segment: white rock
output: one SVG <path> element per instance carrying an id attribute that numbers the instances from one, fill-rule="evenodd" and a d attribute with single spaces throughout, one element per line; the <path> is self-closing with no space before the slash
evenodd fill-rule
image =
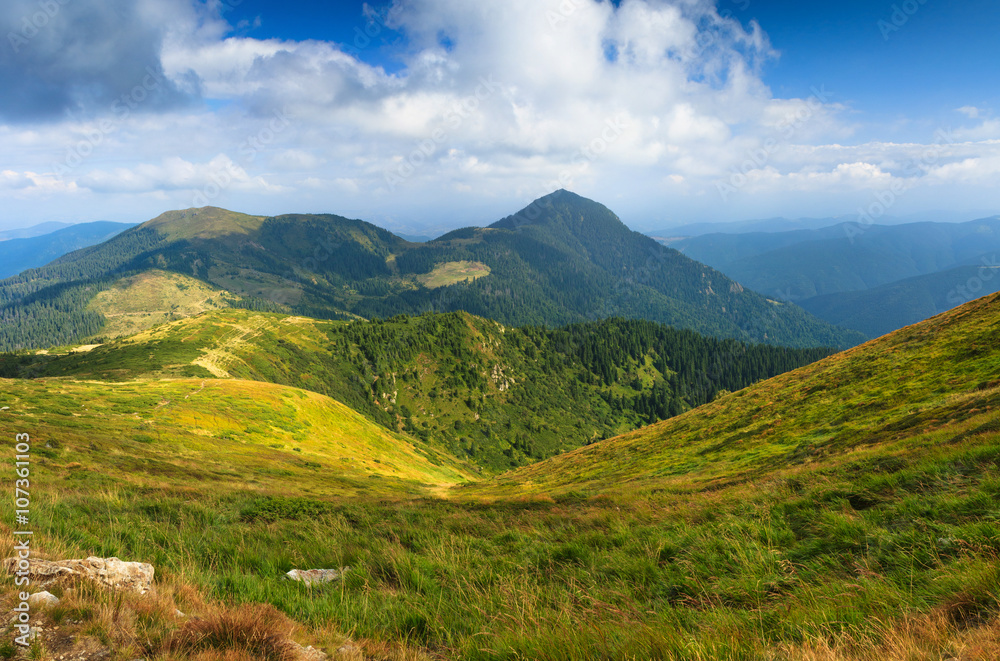
<path id="1" fill-rule="evenodd" d="M 306 647 L 293 643 L 297 653 L 298 661 L 325 661 L 328 659 L 328 655 L 321 650 L 316 649 L 311 646 Z"/>
<path id="2" fill-rule="evenodd" d="M 32 594 L 28 599 L 28 603 L 31 608 L 41 610 L 55 606 L 60 602 L 60 599 L 54 595 L 46 591 L 43 591 Z"/>
<path id="3" fill-rule="evenodd" d="M 341 578 L 350 568 L 346 567 L 339 570 L 327 569 L 320 569 L 302 570 L 294 569 L 285 574 L 289 579 L 301 582 L 307 586 L 332 582 Z"/>
<path id="4" fill-rule="evenodd" d="M 32 560 L 29 575 L 33 583 L 46 587 L 55 583 L 64 577 L 81 576 L 113 589 L 134 591 L 143 594 L 149 591 L 153 581 L 154 569 L 151 564 L 135 562 L 126 562 L 116 558 L 104 558 L 90 557 L 85 560 L 72 560 L 56 561 Z M 4 564 L 8 572 L 13 572 L 18 562 L 18 558 L 9 558 Z"/>

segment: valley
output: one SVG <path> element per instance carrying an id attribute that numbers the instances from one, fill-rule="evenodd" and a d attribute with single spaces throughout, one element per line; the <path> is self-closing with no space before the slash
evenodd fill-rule
<path id="1" fill-rule="evenodd" d="M 710 271 L 697 271 L 708 316 L 722 327 L 747 313 L 746 329 L 709 336 L 636 315 L 515 324 L 463 310 L 467 292 L 504 274 L 507 267 L 480 243 L 546 239 L 545 258 L 523 273 L 565 277 L 544 265 L 585 245 L 601 223 L 560 217 L 542 233 L 508 218 L 492 230 L 469 229 L 429 243 L 434 259 L 358 221 L 283 218 L 285 235 L 335 227 L 347 247 L 335 266 L 308 265 L 309 280 L 287 277 L 251 243 L 270 220 L 212 209 L 166 215 L 119 238 L 0 283 L 8 299 L 5 335 L 50 343 L 0 355 L 0 435 L 30 434 L 33 552 L 44 558 L 116 557 L 155 566 L 154 592 L 130 596 L 73 582 L 52 587 L 61 604 L 34 615 L 43 629 L 37 652 L 75 650 L 85 658 L 298 660 L 307 645 L 335 659 L 807 659 L 865 661 L 876 657 L 990 659 L 1000 652 L 999 483 L 1000 451 L 1000 295 L 981 297 L 933 318 L 840 351 L 804 341 L 809 337 L 848 337 L 784 303 L 755 295 Z M 459 309 L 360 318 L 365 307 L 430 294 Z M 768 329 L 799 329 L 800 348 L 742 340 L 764 328 L 750 312 L 759 300 L 766 306 Z M 689 263 L 680 259 L 667 270 L 648 297 L 680 295 Z M 576 264 L 593 276 L 631 258 L 623 247 Z M 286 579 L 290 569 L 335 569 L 336 581 L 310 587 Z M 536 300 L 559 320 L 577 294 L 568 286 Z M 346 275 L 377 259 L 388 269 L 377 281 Z M 73 333 L 52 333 L 55 318 L 90 322 Z M 749 306 L 737 315 L 713 296 Z M 15 595 L 12 576 L 2 578 L 6 600 Z M 457 244 L 472 258 L 454 260 Z"/>

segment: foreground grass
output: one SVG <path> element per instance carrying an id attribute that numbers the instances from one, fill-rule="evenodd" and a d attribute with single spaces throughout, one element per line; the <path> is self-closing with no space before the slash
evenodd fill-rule
<path id="1" fill-rule="evenodd" d="M 318 471 L 286 461 L 287 475 L 268 474 L 256 451 L 275 450 L 271 463 L 297 453 L 222 438 L 223 423 L 182 407 L 157 421 L 175 424 L 177 440 L 132 444 L 120 433 L 129 412 L 95 415 L 87 429 L 74 429 L 89 383 L 4 382 L 21 401 L 0 423 L 4 436 L 30 429 L 39 445 L 49 442 L 33 469 L 33 527 L 47 555 L 109 555 L 154 563 L 161 585 L 183 584 L 231 608 L 269 603 L 310 632 L 335 630 L 360 641 L 372 658 L 388 658 L 387 641 L 397 653 L 461 659 L 635 659 L 996 660 L 1000 646 L 1000 452 L 997 302 L 995 296 L 841 356 L 734 394 L 661 424 L 486 481 L 440 490 L 463 479 L 459 465 L 436 465 L 413 445 L 390 470 L 422 470 L 418 475 L 376 478 L 330 470 L 329 457 Z M 310 589 L 281 579 L 290 568 L 335 568 L 351 566 L 343 582 Z M 279 391 L 246 416 L 281 416 L 277 403 L 312 397 Z M 147 383 L 111 406 L 159 406 L 162 394 L 141 399 L 144 389 L 178 385 Z M 315 453 L 324 447 L 327 426 L 349 413 L 332 409 L 314 419 Z M 265 431 L 295 441 L 300 429 L 282 429 L 279 419 Z M 196 406 L 216 405 L 223 420 L 224 390 Z M 307 407 L 287 414 L 288 421 L 309 415 Z M 113 477 L 100 477 L 108 456 Z M 431 467 L 446 472 L 435 486 Z"/>
<path id="2" fill-rule="evenodd" d="M 930 658 L 996 658 L 962 656 L 960 632 L 991 625 L 1000 599 L 996 521 L 1000 491 L 996 462 L 1000 448 L 995 440 L 948 449 L 910 465 L 857 480 L 848 466 L 832 474 L 800 472 L 719 491 L 628 502 L 608 498 L 510 501 L 492 503 L 364 498 L 341 500 L 127 486 L 71 489 L 40 474 L 34 528 L 59 554 L 115 556 L 153 562 L 160 582 L 189 582 L 209 598 L 232 604 L 270 603 L 309 629 L 332 628 L 364 641 L 391 641 L 446 658 L 491 659 L 665 658 L 756 659 L 782 651 L 838 649 L 848 642 L 868 652 L 890 644 L 900 621 L 931 612 L 950 633 L 922 642 Z M 353 567 L 342 583 L 310 590 L 281 579 L 290 568 Z M 893 495 L 859 511 L 851 505 L 849 492 L 886 483 L 894 482 Z"/>

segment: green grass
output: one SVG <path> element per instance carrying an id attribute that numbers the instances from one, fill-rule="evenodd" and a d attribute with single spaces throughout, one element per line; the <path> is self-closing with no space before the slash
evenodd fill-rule
<path id="1" fill-rule="evenodd" d="M 153 270 L 121 280 L 110 288 L 98 293 L 86 308 L 99 313 L 106 319 L 101 335 L 105 338 L 129 336 L 167 322 L 196 315 L 204 311 L 230 307 L 240 299 L 227 292 L 210 286 L 202 281 L 175 273 Z"/>
<path id="2" fill-rule="evenodd" d="M 29 381 L 2 381 L 5 405 L 10 406 L 0 421 L 0 428 L 25 428 L 32 436 L 39 459 L 38 470 L 48 472 L 53 481 L 85 490 L 128 485 L 148 489 L 197 488 L 265 494 L 289 492 L 319 496 L 424 494 L 468 478 L 470 468 L 432 449 L 416 447 L 411 440 L 376 425 L 345 406 L 319 394 L 264 383 L 243 381 L 185 380 L 109 384 L 52 379 Z"/>
<path id="3" fill-rule="evenodd" d="M 437 265 L 430 273 L 416 277 L 417 281 L 428 289 L 435 289 L 452 285 L 466 281 L 473 281 L 491 274 L 490 267 L 480 262 L 464 261 L 457 261 Z"/>
<path id="4" fill-rule="evenodd" d="M 638 322 L 609 321 L 556 331 L 535 328 L 513 329 L 465 313 L 433 314 L 366 323 L 335 322 L 229 309 L 212 311 L 107 342 L 82 355 L 67 347 L 41 355 L 0 355 L 0 375 L 10 377 L 69 376 L 80 379 L 123 380 L 174 378 L 244 378 L 303 388 L 333 397 L 387 428 L 407 434 L 494 472 L 525 464 L 635 429 L 644 423 L 680 412 L 711 398 L 724 387 L 735 388 L 828 355 L 827 350 L 799 351 L 721 343 L 659 326 L 639 329 Z M 174 280 L 159 278 L 143 290 L 174 287 Z"/>
<path id="5" fill-rule="evenodd" d="M 35 459 L 33 522 L 42 549 L 153 562 L 161 583 L 183 578 L 211 597 L 235 604 L 266 602 L 315 630 L 333 626 L 374 648 L 385 640 L 445 659 L 747 659 L 994 658 L 1000 647 L 1000 556 L 999 297 L 992 297 L 800 370 L 748 388 L 666 422 L 493 478 L 440 490 L 463 480 L 461 465 L 421 462 L 420 447 L 357 420 L 357 432 L 320 431 L 322 424 L 346 425 L 350 414 L 315 394 L 258 383 L 209 381 L 196 399 L 197 381 L 107 385 L 59 380 L 2 382 L 12 408 L 0 417 L 2 435 L 25 431 L 53 445 Z M 290 568 L 351 568 L 342 582 L 310 589 L 281 579 Z M 941 635 L 921 637 L 911 632 L 908 617 L 941 622 Z M 335 470 L 335 461 L 361 457 L 367 464 Z M 838 645 L 841 656 L 806 655 Z M 172 430 L 161 442 L 155 429 Z M 974 649 L 962 641 L 979 635 Z"/>
<path id="6" fill-rule="evenodd" d="M 236 237 L 245 237 L 260 229 L 265 220 L 263 216 L 253 216 L 214 207 L 205 207 L 200 209 L 192 209 L 167 212 L 145 223 L 142 227 L 156 229 L 172 240 L 212 239 L 225 238 L 232 241 Z"/>

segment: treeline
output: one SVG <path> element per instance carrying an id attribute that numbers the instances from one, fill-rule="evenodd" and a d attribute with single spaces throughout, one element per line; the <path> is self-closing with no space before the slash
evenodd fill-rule
<path id="1" fill-rule="evenodd" d="M 90 247 L 69 254 L 45 266 L 29 270 L 0 282 L 0 353 L 69 344 L 99 332 L 105 321 L 100 314 L 86 309 L 91 299 L 118 279 L 140 271 L 146 265 L 141 263 L 142 256 L 162 243 L 162 238 L 155 230 L 135 228 L 124 232 L 104 244 Z"/>

